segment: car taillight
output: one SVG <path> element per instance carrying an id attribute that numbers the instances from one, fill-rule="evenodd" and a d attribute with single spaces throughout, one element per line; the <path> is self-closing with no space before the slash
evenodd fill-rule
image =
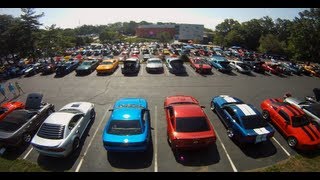
<path id="1" fill-rule="evenodd" d="M 270 138 L 274 136 L 274 132 L 271 133 L 266 136 Z"/>
<path id="2" fill-rule="evenodd" d="M 247 141 L 251 141 L 255 140 L 256 136 L 247 136 L 243 138 Z"/>

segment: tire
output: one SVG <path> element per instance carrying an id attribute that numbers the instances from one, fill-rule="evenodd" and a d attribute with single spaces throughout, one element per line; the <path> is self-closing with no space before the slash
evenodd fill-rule
<path id="1" fill-rule="evenodd" d="M 215 112 L 215 107 L 212 101 L 210 104 L 210 107 L 213 112 L 214 110 Z"/>
<path id="2" fill-rule="evenodd" d="M 74 151 L 79 147 L 80 143 L 80 142 L 79 138 L 75 138 L 73 142 L 72 149 Z"/>
<path id="3" fill-rule="evenodd" d="M 292 148 L 295 148 L 298 142 L 296 138 L 291 136 L 289 137 L 288 137 L 287 141 L 288 145 Z"/>
<path id="4" fill-rule="evenodd" d="M 234 136 L 234 133 L 232 129 L 228 129 L 227 131 L 227 135 L 231 140 Z"/>
<path id="5" fill-rule="evenodd" d="M 96 113 L 94 109 L 92 109 L 90 113 L 90 119 L 91 121 L 95 119 Z"/>
<path id="6" fill-rule="evenodd" d="M 270 115 L 268 111 L 267 110 L 263 110 L 262 112 L 262 116 L 264 120 L 269 121 L 270 121 Z"/>
<path id="7" fill-rule="evenodd" d="M 27 132 L 23 134 L 22 138 L 24 143 L 26 143 L 26 144 L 31 142 L 32 138 L 31 134 L 28 132 Z"/>

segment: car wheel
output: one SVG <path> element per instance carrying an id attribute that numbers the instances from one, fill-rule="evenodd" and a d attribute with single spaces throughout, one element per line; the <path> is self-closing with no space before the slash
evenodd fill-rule
<path id="1" fill-rule="evenodd" d="M 262 112 L 262 116 L 264 120 L 269 121 L 270 121 L 270 115 L 268 111 L 267 110 L 263 110 Z"/>
<path id="2" fill-rule="evenodd" d="M 287 142 L 290 147 L 293 148 L 297 145 L 298 142 L 296 138 L 294 137 L 288 137 Z"/>
<path id="3" fill-rule="evenodd" d="M 31 134 L 27 132 L 28 133 L 23 134 L 23 138 L 22 136 L 24 142 L 27 143 L 31 143 L 29 142 L 33 139 L 32 138 Z"/>
<path id="4" fill-rule="evenodd" d="M 234 137 L 234 133 L 232 129 L 228 129 L 227 132 L 227 134 L 229 138 L 233 138 Z"/>
<path id="5" fill-rule="evenodd" d="M 95 116 L 96 114 L 94 109 L 92 109 L 90 113 L 90 120 L 94 120 L 95 118 Z"/>
<path id="6" fill-rule="evenodd" d="M 215 111 L 215 107 L 213 103 L 214 102 L 211 102 L 210 107 L 211 110 L 214 111 Z"/>
<path id="7" fill-rule="evenodd" d="M 80 142 L 79 138 L 75 138 L 73 142 L 73 146 L 71 147 L 73 147 L 73 151 L 74 151 L 79 147 L 80 143 Z"/>

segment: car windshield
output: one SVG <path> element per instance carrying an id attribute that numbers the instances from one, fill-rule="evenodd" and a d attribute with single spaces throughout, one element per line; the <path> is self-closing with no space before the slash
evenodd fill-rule
<path id="1" fill-rule="evenodd" d="M 154 63 L 161 64 L 163 62 L 160 60 L 149 60 L 148 63 Z"/>
<path id="2" fill-rule="evenodd" d="M 12 122 L 8 121 L 1 121 L 0 124 L 0 131 L 9 132 L 13 132 L 19 129 L 23 124 L 19 123 Z"/>
<path id="3" fill-rule="evenodd" d="M 85 61 L 80 65 L 83 65 L 88 66 L 92 64 L 92 62 L 86 61 Z"/>
<path id="4" fill-rule="evenodd" d="M 263 120 L 261 116 L 257 115 L 253 115 L 251 116 L 246 116 L 242 117 L 242 122 L 245 129 L 252 129 L 264 127 L 268 126 L 268 123 L 264 120 Z"/>
<path id="5" fill-rule="evenodd" d="M 320 118 L 320 104 L 312 104 L 314 105 L 306 106 L 303 108 L 307 110 L 310 112 L 319 118 Z"/>
<path id="6" fill-rule="evenodd" d="M 1 115 L 7 111 L 9 109 L 1 107 L 0 108 L 0 115 Z"/>
<path id="7" fill-rule="evenodd" d="M 133 135 L 140 134 L 142 133 L 142 129 L 139 120 L 112 120 L 110 123 L 109 127 L 107 131 L 109 134 L 122 135 Z"/>
<path id="8" fill-rule="evenodd" d="M 183 117 L 181 118 L 176 118 L 176 131 L 179 132 L 196 132 L 209 131 L 210 129 L 209 125 L 205 117 Z"/>
<path id="9" fill-rule="evenodd" d="M 229 62 L 225 61 L 221 61 L 219 62 L 222 67 L 225 68 L 229 68 Z"/>
<path id="10" fill-rule="evenodd" d="M 112 62 L 108 61 L 104 61 L 100 64 L 105 65 L 109 65 L 114 64 Z"/>
<path id="11" fill-rule="evenodd" d="M 76 109 L 65 109 L 58 111 L 60 112 L 64 112 L 76 114 L 82 113 L 82 112 Z"/>
<path id="12" fill-rule="evenodd" d="M 212 56 L 213 60 L 224 61 L 228 62 L 227 61 L 223 56 L 213 56 L 213 58 Z"/>
<path id="13" fill-rule="evenodd" d="M 299 127 L 308 125 L 310 122 L 308 118 L 304 115 L 302 116 L 293 116 L 292 119 L 292 126 L 295 127 Z"/>

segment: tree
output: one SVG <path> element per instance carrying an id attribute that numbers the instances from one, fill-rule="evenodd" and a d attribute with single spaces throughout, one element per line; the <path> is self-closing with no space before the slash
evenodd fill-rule
<path id="1" fill-rule="evenodd" d="M 266 36 L 261 36 L 260 40 L 259 41 L 260 45 L 258 49 L 259 49 L 260 52 L 265 53 L 282 54 L 284 53 L 284 48 L 285 44 L 284 43 L 279 41 L 276 36 L 271 34 L 267 34 Z"/>
<path id="2" fill-rule="evenodd" d="M 108 29 L 107 29 L 99 35 L 99 38 L 101 42 L 106 43 L 112 43 L 120 38 L 120 37 L 119 33 Z"/>
<path id="3" fill-rule="evenodd" d="M 28 55 L 29 54 L 34 57 L 35 53 L 35 42 L 37 41 L 37 37 L 35 35 L 35 31 L 36 33 L 39 29 L 39 26 L 42 25 L 39 21 L 38 19 L 43 16 L 44 16 L 44 13 L 38 14 L 36 16 L 35 12 L 36 13 L 33 9 L 34 8 L 21 8 L 22 12 L 22 15 L 20 16 L 21 20 L 21 27 L 24 33 L 24 34 L 21 38 L 21 42 L 23 42 L 21 45 L 22 48 L 23 46 L 23 50 L 20 52 L 24 55 Z"/>
<path id="4" fill-rule="evenodd" d="M 289 38 L 288 44 L 288 48 L 293 54 L 293 58 L 297 60 L 320 62 L 320 41 L 319 43 L 320 35 L 320 8 L 311 8 L 310 10 L 306 10 L 299 13 L 300 17 L 296 17 L 293 22 L 291 30 L 291 34 Z"/>
<path id="5" fill-rule="evenodd" d="M 159 39 L 159 41 L 163 43 L 167 43 L 174 38 L 169 34 L 171 33 L 166 32 L 162 32 L 157 34 L 157 39 Z"/>

